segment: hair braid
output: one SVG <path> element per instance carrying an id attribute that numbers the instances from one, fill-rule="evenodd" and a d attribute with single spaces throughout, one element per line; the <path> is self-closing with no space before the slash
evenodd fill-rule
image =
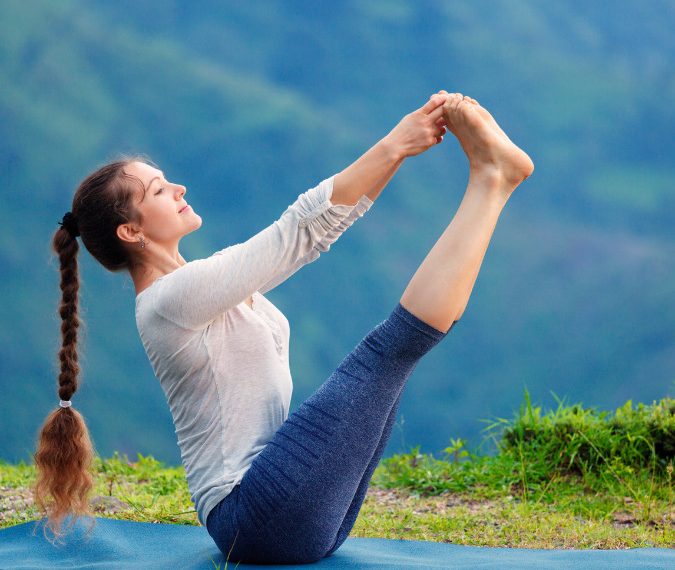
<path id="1" fill-rule="evenodd" d="M 58 252 L 61 268 L 61 280 L 62 300 L 59 310 L 62 321 L 61 327 L 62 339 L 62 346 L 59 353 L 59 358 L 61 365 L 61 371 L 59 377 L 59 394 L 62 400 L 69 400 L 77 388 L 77 377 L 80 371 L 78 363 L 77 348 L 77 334 L 80 323 L 78 315 L 78 302 L 79 280 L 77 255 L 79 248 L 76 238 L 63 240 L 62 248 Z"/>
<path id="2" fill-rule="evenodd" d="M 35 501 L 39 508 L 47 514 L 48 518 L 44 531 L 47 538 L 46 530 L 50 529 L 56 538 L 62 536 L 62 521 L 69 512 L 75 515 L 68 527 L 73 526 L 79 516 L 92 516 L 89 506 L 89 496 L 94 480 L 90 470 L 93 459 L 93 448 L 84 419 L 72 406 L 68 408 L 60 407 L 50 413 L 41 429 L 34 457 L 38 475 L 34 488 Z M 71 236 L 65 228 L 59 228 L 53 237 L 52 246 L 60 261 L 62 299 L 59 308 L 61 319 L 62 346 L 59 352 L 60 370 L 58 381 L 58 392 L 61 399 L 69 400 L 77 389 L 79 371 L 77 348 L 77 332 L 80 325 L 78 314 L 78 301 L 79 281 L 77 255 L 79 248 L 76 238 Z"/>
<path id="3" fill-rule="evenodd" d="M 85 247 L 94 258 L 110 271 L 130 270 L 135 262 L 133 254 L 116 235 L 116 229 L 121 224 L 142 219 L 133 203 L 135 194 L 140 190 L 144 196 L 147 189 L 139 178 L 126 172 L 125 167 L 135 161 L 153 164 L 148 158 L 141 155 L 130 155 L 101 166 L 81 182 L 74 195 L 70 215 L 61 222 L 52 239 L 52 249 L 59 258 L 62 296 L 58 311 L 62 320 L 61 327 L 62 345 L 58 354 L 60 371 L 58 377 L 58 392 L 61 400 L 70 400 L 77 389 L 80 370 L 78 363 L 77 338 L 80 321 L 78 314 L 79 277 L 77 255 L 80 248 L 76 237 L 80 236 Z M 65 516 L 71 513 L 75 515 L 68 528 L 74 524 L 79 516 L 92 516 L 88 495 L 93 487 L 94 477 L 90 470 L 95 455 L 84 418 L 71 406 L 66 408 L 58 407 L 48 415 L 40 431 L 34 456 L 37 473 L 37 479 L 33 488 L 36 506 L 49 516 L 43 531 L 51 530 L 57 539 L 62 536 L 62 524 Z"/>

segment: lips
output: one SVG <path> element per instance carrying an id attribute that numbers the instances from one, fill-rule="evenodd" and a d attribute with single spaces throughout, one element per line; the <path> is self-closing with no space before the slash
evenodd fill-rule
<path id="1" fill-rule="evenodd" d="M 188 207 L 189 209 L 189 204 L 187 204 L 182 208 L 180 209 L 178 213 L 183 213 Z"/>

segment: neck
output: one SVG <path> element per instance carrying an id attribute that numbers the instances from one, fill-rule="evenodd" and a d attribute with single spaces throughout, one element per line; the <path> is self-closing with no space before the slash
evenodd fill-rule
<path id="1" fill-rule="evenodd" d="M 176 249 L 174 253 L 169 253 L 165 251 L 148 251 L 143 257 L 139 259 L 129 271 L 135 287 L 136 295 L 148 287 L 157 279 L 166 275 L 174 271 L 187 263 L 180 253 Z"/>

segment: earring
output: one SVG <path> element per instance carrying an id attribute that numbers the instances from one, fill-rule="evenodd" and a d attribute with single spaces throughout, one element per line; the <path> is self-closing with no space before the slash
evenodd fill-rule
<path id="1" fill-rule="evenodd" d="M 140 241 L 141 248 L 144 248 L 145 246 L 145 241 L 143 237 L 141 236 L 139 241 Z"/>

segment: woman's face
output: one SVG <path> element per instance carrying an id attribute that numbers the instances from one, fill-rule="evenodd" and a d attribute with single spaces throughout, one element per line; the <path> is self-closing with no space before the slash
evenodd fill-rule
<path id="1" fill-rule="evenodd" d="M 133 200 L 135 208 L 142 214 L 142 221 L 141 226 L 143 235 L 152 242 L 164 244 L 171 246 L 176 244 L 181 237 L 199 228 L 202 223 L 201 217 L 193 211 L 184 198 L 186 191 L 185 186 L 167 181 L 161 171 L 150 165 L 135 161 L 125 167 L 125 172 L 140 179 L 146 189 L 145 194 L 138 187 Z"/>

